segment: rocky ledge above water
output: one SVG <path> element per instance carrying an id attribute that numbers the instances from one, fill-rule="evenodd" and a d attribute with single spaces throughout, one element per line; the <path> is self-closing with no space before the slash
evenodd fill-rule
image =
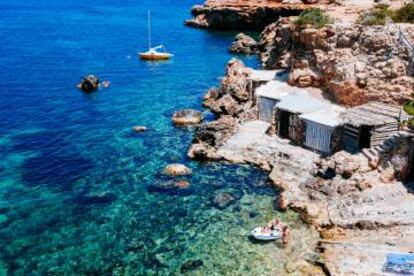
<path id="1" fill-rule="evenodd" d="M 320 1 L 314 0 L 295 0 L 273 1 L 269 0 L 261 1 L 233 0 L 227 1 L 208 0 L 202 5 L 197 5 L 193 7 L 192 14 L 194 18 L 186 21 L 185 24 L 189 26 L 199 28 L 227 30 L 261 30 L 268 25 L 274 22 L 280 17 L 293 16 L 298 15 L 304 10 L 313 6 Z"/>

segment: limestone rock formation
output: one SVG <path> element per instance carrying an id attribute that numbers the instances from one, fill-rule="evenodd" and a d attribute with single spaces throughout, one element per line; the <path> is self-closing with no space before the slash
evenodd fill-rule
<path id="1" fill-rule="evenodd" d="M 386 29 L 382 26 L 343 25 L 339 24 L 316 29 L 309 26 L 300 28 L 296 26 L 293 18 L 284 18 L 275 23 L 270 25 L 262 32 L 259 44 L 260 56 L 263 66 L 268 69 L 283 68 L 291 68 L 289 76 L 289 84 L 301 87 L 318 87 L 325 88 L 338 103 L 349 106 L 359 105 L 371 101 L 382 101 L 387 103 L 402 104 L 410 95 L 414 87 L 414 81 L 409 72 L 411 64 L 409 51 L 399 43 L 398 32 Z"/>
<path id="2" fill-rule="evenodd" d="M 293 16 L 297 16 L 305 9 L 312 7 L 312 5 L 304 4 L 298 0 L 270 0 L 258 1 L 236 0 L 222 1 L 208 0 L 202 5 L 195 5 L 192 10 L 193 19 L 187 20 L 185 24 L 192 27 L 226 30 L 261 30 L 268 25 L 274 22 L 280 17 Z M 304 2 L 316 2 L 313 0 L 304 0 Z"/>
<path id="3" fill-rule="evenodd" d="M 230 47 L 230 52 L 236 53 L 239 54 L 254 54 L 257 52 L 258 46 L 258 42 L 251 37 L 242 33 L 239 33 L 235 38 L 235 40 Z"/>
<path id="4" fill-rule="evenodd" d="M 225 78 L 222 80 L 221 85 L 218 89 L 210 89 L 206 94 L 204 98 L 203 105 L 208 108 L 218 116 L 217 120 L 200 125 L 196 127 L 193 143 L 187 155 L 191 158 L 202 160 L 209 159 L 218 159 L 216 152 L 217 148 L 221 146 L 236 130 L 238 123 L 253 120 L 257 118 L 257 113 L 253 103 L 250 98 L 249 85 L 249 77 L 251 73 L 249 69 L 245 67 L 241 61 L 233 59 L 227 65 Z"/>

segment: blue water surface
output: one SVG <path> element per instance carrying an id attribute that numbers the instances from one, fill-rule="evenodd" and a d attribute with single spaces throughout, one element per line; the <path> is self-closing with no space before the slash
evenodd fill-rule
<path id="1" fill-rule="evenodd" d="M 205 90 L 218 83 L 231 56 L 227 50 L 235 33 L 209 32 L 188 28 L 182 25 L 195 1 L 142 0 L 100 1 L 63 0 L 53 1 L 32 0 L 0 1 L 0 238 L 0 274 L 21 275 L 165 275 L 185 273 L 180 267 L 189 260 L 201 260 L 204 264 L 192 271 L 200 275 L 247 274 L 257 275 L 258 267 L 274 266 L 261 253 L 264 247 L 252 244 L 246 237 L 252 226 L 270 219 L 273 210 L 275 191 L 269 187 L 266 173 L 244 166 L 191 162 L 185 156 L 192 138 L 192 129 L 174 127 L 170 121 L 174 110 L 182 108 L 202 109 L 200 103 Z M 176 55 L 171 61 L 155 63 L 139 61 L 136 53 L 147 48 L 146 27 L 147 8 L 153 11 L 153 44 L 164 44 Z M 161 173 L 165 166 L 176 161 L 192 168 L 195 174 L 182 180 L 190 181 L 190 186 L 186 191 L 165 192 L 150 188 L 172 181 Z M 75 87 L 81 76 L 92 72 L 112 85 L 93 94 L 80 93 Z M 217 192 L 231 192 L 238 200 L 224 210 L 215 209 L 212 199 Z M 131 128 L 136 125 L 146 125 L 150 130 L 143 133 L 132 133 Z M 244 62 L 257 67 L 256 57 L 245 57 Z"/>

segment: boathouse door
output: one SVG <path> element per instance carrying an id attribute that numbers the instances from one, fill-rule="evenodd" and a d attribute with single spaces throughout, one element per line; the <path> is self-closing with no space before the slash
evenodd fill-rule
<path id="1" fill-rule="evenodd" d="M 290 119 L 291 113 L 286 111 L 281 110 L 279 114 L 279 123 L 278 134 L 280 137 L 288 139 L 289 137 L 289 133 Z"/>
<path id="2" fill-rule="evenodd" d="M 372 132 L 372 127 L 368 126 L 362 126 L 360 127 L 359 138 L 359 148 L 361 149 L 366 148 L 370 148 L 371 146 L 371 139 L 372 135 L 371 130 Z"/>
<path id="3" fill-rule="evenodd" d="M 305 145 L 310 148 L 323 153 L 330 153 L 331 149 L 331 142 L 332 128 L 317 123 L 307 122 L 306 133 L 306 138 Z"/>
<path id="4" fill-rule="evenodd" d="M 258 100 L 259 116 L 259 120 L 269 123 L 272 123 L 273 119 L 273 112 L 276 105 L 278 101 L 276 100 L 270 99 L 263 97 L 259 97 Z"/>

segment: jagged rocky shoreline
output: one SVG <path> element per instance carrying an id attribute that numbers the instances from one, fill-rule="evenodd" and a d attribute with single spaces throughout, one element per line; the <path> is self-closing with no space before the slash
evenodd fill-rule
<path id="1" fill-rule="evenodd" d="M 322 264 L 327 274 L 338 275 L 381 275 L 387 252 L 394 251 L 408 252 L 414 248 L 414 199 L 412 183 L 408 182 L 413 169 L 413 134 L 404 131 L 390 137 L 383 146 L 352 154 L 342 150 L 330 156 L 321 155 L 277 136 L 273 125 L 258 120 L 258 104 L 254 92 L 257 87 L 252 83 L 252 71 L 237 60 L 231 60 L 227 66 L 225 75 L 219 87 L 210 89 L 204 97 L 203 105 L 217 115 L 217 120 L 199 125 L 196 129 L 193 142 L 188 154 L 190 158 L 201 160 L 225 160 L 230 162 L 252 164 L 270 172 L 270 178 L 281 191 L 279 206 L 283 209 L 291 208 L 298 211 L 304 220 L 318 229 L 321 236 L 318 250 L 323 258 Z M 281 17 L 263 29 L 258 45 L 259 57 L 264 68 L 285 70 L 288 75 L 287 80 L 289 85 L 307 89 L 312 87 L 320 89 L 323 97 L 342 106 L 350 107 L 376 101 L 399 106 L 408 99 L 414 88 L 412 73 L 412 53 L 399 42 L 399 32 L 386 26 L 364 26 L 357 24 L 332 24 L 323 28 L 301 27 L 296 26 L 292 17 Z M 197 7 L 196 17 L 197 27 L 216 28 L 205 13 L 221 13 L 220 21 L 226 22 L 227 11 L 210 6 L 208 1 L 204 8 Z M 232 11 L 240 15 L 245 15 L 240 9 Z M 227 27 L 235 29 L 232 20 Z"/>

